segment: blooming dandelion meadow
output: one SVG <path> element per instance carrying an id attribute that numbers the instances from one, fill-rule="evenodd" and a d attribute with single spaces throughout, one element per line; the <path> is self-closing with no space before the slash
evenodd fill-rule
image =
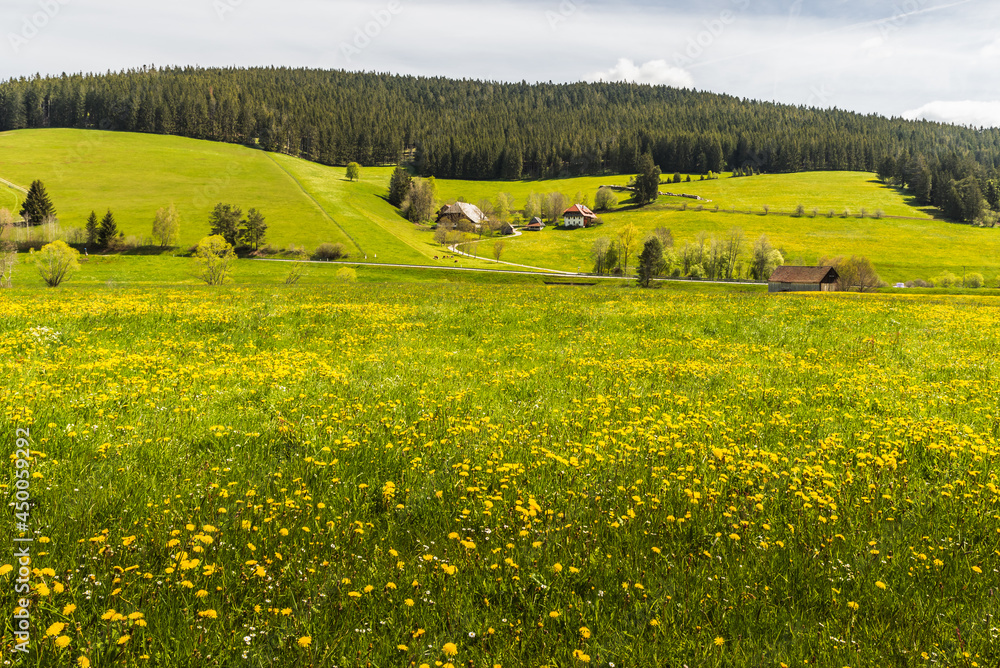
<path id="1" fill-rule="evenodd" d="M 323 665 L 532 664 L 542 658 L 565 665 L 653 665 L 664 661 L 723 667 L 766 656 L 773 664 L 864 665 L 969 652 L 968 664 L 991 665 L 1000 541 L 1000 413 L 992 397 L 993 336 L 1000 310 L 983 299 L 825 296 L 770 299 L 762 294 L 444 286 L 438 294 L 403 284 L 343 285 L 301 293 L 256 289 L 138 290 L 0 295 L 4 424 L 30 430 L 35 560 L 31 570 L 33 649 L 41 665 L 170 665 L 179 660 Z M 3 559 L 0 574 L 6 604 L 19 565 Z M 517 331 L 517 345 L 494 345 L 494 332 Z M 61 333 L 58 345 L 37 334 L 39 324 Z M 456 337 L 466 340 L 474 355 L 456 354 Z"/>

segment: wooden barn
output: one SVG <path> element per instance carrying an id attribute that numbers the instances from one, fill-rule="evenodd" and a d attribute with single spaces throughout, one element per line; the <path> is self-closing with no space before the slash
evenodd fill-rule
<path id="1" fill-rule="evenodd" d="M 829 292 L 836 291 L 838 287 L 839 276 L 835 268 L 829 266 L 815 267 L 781 266 L 775 269 L 768 281 L 769 293 L 786 292 L 803 292 L 814 291 Z"/>

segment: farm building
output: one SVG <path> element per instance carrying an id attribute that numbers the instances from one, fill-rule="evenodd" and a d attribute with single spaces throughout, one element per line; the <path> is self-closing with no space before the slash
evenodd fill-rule
<path id="1" fill-rule="evenodd" d="M 534 217 L 528 224 L 525 229 L 529 231 L 540 231 L 544 229 L 545 225 L 543 221 L 538 217 Z"/>
<path id="2" fill-rule="evenodd" d="M 506 236 L 515 234 L 515 228 L 510 222 L 506 222 L 502 223 L 499 229 L 499 233 Z"/>
<path id="3" fill-rule="evenodd" d="M 438 214 L 436 222 L 439 224 L 450 224 L 452 227 L 471 224 L 473 226 L 478 226 L 485 221 L 487 217 L 477 206 L 463 202 L 456 202 L 456 203 L 442 207 Z"/>
<path id="4" fill-rule="evenodd" d="M 815 267 L 781 266 L 775 269 L 768 281 L 769 292 L 774 293 L 778 292 L 837 291 L 839 276 L 836 270 L 831 266 Z"/>
<path id="5" fill-rule="evenodd" d="M 589 227 L 597 217 L 589 208 L 581 204 L 576 204 L 564 212 L 564 227 L 569 228 Z"/>

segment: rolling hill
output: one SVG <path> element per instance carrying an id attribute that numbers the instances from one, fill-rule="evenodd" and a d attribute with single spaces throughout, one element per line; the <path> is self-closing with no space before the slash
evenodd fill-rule
<path id="1" fill-rule="evenodd" d="M 208 233 L 208 214 L 217 201 L 262 209 L 269 223 L 268 242 L 277 247 L 302 246 L 310 250 L 322 242 L 343 242 L 354 260 L 455 266 L 429 230 L 407 223 L 385 199 L 391 168 L 364 168 L 360 182 L 346 181 L 343 169 L 240 146 L 170 136 L 63 129 L 0 132 L 0 177 L 24 187 L 37 177 L 45 182 L 65 227 L 82 227 L 89 212 L 113 209 L 126 235 L 149 235 L 155 209 L 175 202 L 182 215 L 181 246 L 189 246 Z M 933 277 L 943 272 L 981 272 L 991 284 L 1000 272 L 1000 230 L 957 224 L 932 218 L 930 210 L 916 207 L 902 191 L 884 185 L 865 172 L 809 172 L 664 184 L 661 189 L 702 195 L 709 204 L 669 197 L 641 210 L 630 207 L 622 193 L 620 209 L 605 214 L 603 227 L 571 231 L 551 229 L 508 240 L 503 260 L 567 271 L 590 270 L 590 246 L 599 236 L 614 238 L 621 227 L 632 222 L 645 234 L 660 226 L 670 229 L 679 248 L 703 232 L 720 237 L 736 226 L 744 230 L 748 243 L 765 233 L 791 263 L 811 263 L 823 256 L 859 254 L 869 256 L 885 279 L 891 282 Z M 562 192 L 570 201 L 580 192 L 591 200 L 600 184 L 626 184 L 628 176 L 509 181 L 436 180 L 440 201 L 494 199 L 499 192 L 510 192 L 520 208 L 530 193 Z M 21 194 L 2 185 L 0 206 L 15 207 Z M 462 258 L 459 266 L 493 266 L 490 261 Z M 801 203 L 807 213 L 801 217 L 787 215 Z M 489 257 L 488 239 L 477 253 Z M 877 220 L 871 217 L 879 209 L 886 217 Z M 857 217 L 866 208 L 869 217 Z"/>

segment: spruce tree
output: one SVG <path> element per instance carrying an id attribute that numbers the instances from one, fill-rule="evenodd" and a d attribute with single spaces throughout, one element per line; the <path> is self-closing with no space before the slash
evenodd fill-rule
<path id="1" fill-rule="evenodd" d="M 634 184 L 634 201 L 641 205 L 653 202 L 657 199 L 659 191 L 660 179 L 661 172 L 659 166 L 655 165 L 651 155 L 647 153 L 642 155 L 639 162 L 639 174 L 635 177 Z"/>
<path id="2" fill-rule="evenodd" d="M 99 223 L 95 211 L 92 211 L 87 220 L 86 226 L 87 244 L 89 245 L 93 245 L 97 243 L 99 236 Z"/>
<path id="3" fill-rule="evenodd" d="M 242 232 L 242 237 L 253 250 L 257 250 L 260 244 L 265 238 L 267 227 L 264 215 L 254 208 L 248 210 L 247 217 L 243 223 Z"/>
<path id="4" fill-rule="evenodd" d="M 241 209 L 228 204 L 218 203 L 210 215 L 211 236 L 222 236 L 228 244 L 236 248 L 241 240 L 243 223 Z"/>
<path id="5" fill-rule="evenodd" d="M 112 241 L 119 235 L 117 224 L 112 212 L 109 208 L 101 222 L 99 227 L 97 240 L 99 245 L 103 248 L 108 248 Z"/>
<path id="6" fill-rule="evenodd" d="M 43 183 L 39 180 L 34 180 L 30 186 L 24 203 L 20 211 L 20 215 L 28 225 L 40 225 L 50 216 L 55 216 L 56 211 L 47 193 Z"/>
<path id="7" fill-rule="evenodd" d="M 412 178 L 409 174 L 406 169 L 401 166 L 397 166 L 392 175 L 390 180 L 388 201 L 394 206 L 400 207 L 409 191 L 412 183 Z"/>
<path id="8" fill-rule="evenodd" d="M 639 257 L 638 280 L 640 286 L 645 288 L 650 286 L 652 279 L 659 271 L 663 262 L 663 254 L 662 243 L 658 237 L 654 235 L 647 239 L 645 242 L 643 250 Z"/>

